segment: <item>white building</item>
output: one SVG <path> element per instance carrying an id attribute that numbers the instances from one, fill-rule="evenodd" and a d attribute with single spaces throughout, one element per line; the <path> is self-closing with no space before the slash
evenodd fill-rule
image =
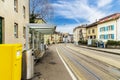
<path id="1" fill-rule="evenodd" d="M 99 20 L 97 27 L 99 28 L 97 28 L 98 30 L 98 40 L 103 40 L 101 41 L 106 42 L 108 40 L 118 40 L 116 41 L 120 40 L 120 13 L 115 13 L 117 14 L 113 14 L 109 16 L 103 18 Z"/>

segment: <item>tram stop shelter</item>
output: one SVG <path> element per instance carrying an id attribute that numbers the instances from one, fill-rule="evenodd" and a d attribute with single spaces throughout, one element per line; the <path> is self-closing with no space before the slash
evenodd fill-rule
<path id="1" fill-rule="evenodd" d="M 45 51 L 44 36 L 46 34 L 53 34 L 56 28 L 54 25 L 46 24 L 41 24 L 29 23 L 31 24 L 27 24 L 26 29 L 26 36 L 25 34 L 26 39 L 25 50 L 23 51 L 22 64 L 22 79 L 31 79 L 34 75 L 34 65 L 37 61 L 38 60 L 44 55 Z"/>
<path id="2" fill-rule="evenodd" d="M 44 51 L 44 35 L 47 34 L 53 34 L 55 31 L 56 30 L 56 26 L 49 24 L 41 24 L 31 23 L 27 25 L 26 30 L 26 50 L 30 49 L 37 50 L 38 50 L 42 52 Z"/>

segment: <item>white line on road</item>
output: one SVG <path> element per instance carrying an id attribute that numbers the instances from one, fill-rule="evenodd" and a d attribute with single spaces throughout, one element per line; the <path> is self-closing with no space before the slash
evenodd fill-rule
<path id="1" fill-rule="evenodd" d="M 65 62 L 61 56 L 57 48 L 56 49 L 56 50 L 58 54 L 64 65 L 68 71 L 70 75 L 73 80 L 77 80 L 77 79 L 70 69 Z"/>

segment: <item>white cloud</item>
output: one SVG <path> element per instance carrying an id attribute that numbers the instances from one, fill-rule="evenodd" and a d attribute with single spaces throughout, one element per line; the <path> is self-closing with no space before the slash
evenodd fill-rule
<path id="1" fill-rule="evenodd" d="M 72 2 L 60 1 L 58 2 L 60 3 L 55 3 L 52 5 L 56 8 L 55 11 L 56 15 L 58 16 L 62 16 L 66 18 L 73 19 L 77 22 L 79 23 L 80 22 L 79 19 L 82 18 L 83 18 L 91 22 L 95 21 L 95 20 L 100 18 L 104 16 L 105 16 L 105 12 L 100 11 L 97 7 L 91 7 L 87 4 L 87 0 L 75 0 L 71 3 Z M 99 6 L 104 6 L 111 2 L 111 0 L 106 0 L 110 2 L 106 3 L 108 2 L 104 1 L 107 2 L 103 4 L 103 0 L 99 0 L 98 3 L 99 3 L 98 6 L 101 7 Z"/>
<path id="2" fill-rule="evenodd" d="M 65 0 L 61 0 L 56 3 L 51 4 L 54 6 L 55 10 L 55 16 L 61 16 L 65 18 L 72 19 L 74 19 L 79 25 L 82 24 L 79 20 L 82 19 L 86 19 L 84 20 L 89 21 L 89 23 L 93 22 L 107 15 L 108 15 L 108 12 L 104 10 L 104 9 L 108 9 L 110 6 L 110 2 L 111 4 L 112 0 L 93 0 L 97 2 L 94 2 L 98 4 L 97 5 L 89 4 L 90 3 L 88 2 L 92 0 L 77 0 L 72 1 L 74 0 L 69 1 Z M 59 25 L 57 30 L 59 31 L 68 32 L 72 33 L 72 29 L 77 26 L 75 25 L 65 25 L 64 27 L 60 26 Z M 103 9 L 101 9 L 102 7 Z"/>
<path id="3" fill-rule="evenodd" d="M 105 6 L 110 4 L 112 1 L 113 0 L 98 0 L 98 7 L 105 7 Z"/>
<path id="4" fill-rule="evenodd" d="M 79 23 L 80 21 L 78 20 L 82 18 L 89 21 L 90 22 L 96 21 L 95 20 L 103 17 L 104 15 L 105 17 L 106 12 L 99 9 L 100 6 L 101 8 L 102 7 L 109 4 L 112 0 L 105 0 L 107 1 L 102 0 L 98 0 L 98 3 L 97 1 L 99 7 L 97 7 L 97 6 L 92 7 L 89 5 L 88 4 L 88 0 L 75 0 L 71 2 L 72 1 L 68 2 L 64 0 L 62 1 L 58 1 L 58 3 L 54 3 L 53 5 L 56 9 L 55 10 L 55 14 L 58 16 L 62 16 L 66 18 L 73 19 L 77 22 Z"/>
<path id="5" fill-rule="evenodd" d="M 70 24 L 68 25 L 63 25 L 57 26 L 57 27 L 56 31 L 61 32 L 68 33 L 72 34 L 73 33 L 73 29 L 76 27 L 80 26 L 81 24 Z M 82 23 L 82 24 L 86 24 L 87 23 Z"/>

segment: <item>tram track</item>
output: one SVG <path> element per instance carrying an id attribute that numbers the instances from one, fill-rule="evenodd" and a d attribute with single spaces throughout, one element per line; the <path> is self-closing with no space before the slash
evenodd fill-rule
<path id="1" fill-rule="evenodd" d="M 65 53 L 70 54 L 68 55 L 74 55 L 76 59 L 73 60 L 78 64 L 85 70 L 90 74 L 96 78 L 93 79 L 98 80 L 104 80 L 106 79 L 101 79 L 98 74 L 97 76 L 96 73 L 95 73 L 89 69 L 87 68 L 89 67 L 87 67 L 82 63 L 79 61 L 83 60 L 88 64 L 98 68 L 100 70 L 104 73 L 113 78 L 115 79 L 113 80 L 119 80 L 120 76 L 110 72 L 109 69 L 106 69 L 110 67 L 111 68 L 113 68 L 111 67 L 116 68 L 114 67 L 110 65 L 100 61 L 92 58 L 88 56 L 78 53 L 78 52 L 68 48 L 64 47 L 58 47 L 62 49 L 61 50 Z M 70 56 L 68 57 L 66 54 L 67 58 L 69 58 L 70 61 L 70 58 L 73 58 Z"/>
<path id="2" fill-rule="evenodd" d="M 93 65 L 98 68 L 102 71 L 111 76 L 110 76 L 115 77 L 116 80 L 118 80 L 120 77 L 118 74 L 115 74 L 115 73 L 111 73 L 108 68 L 113 68 L 117 70 L 120 72 L 120 70 L 119 69 L 111 65 L 108 64 L 104 62 L 98 60 L 90 57 L 83 54 L 80 54 L 80 52 L 79 53 L 75 51 L 73 52 L 73 50 L 72 49 L 68 49 L 66 47 L 67 51 L 69 51 L 75 55 L 87 62 L 87 63 L 90 63 L 91 65 Z M 80 55 L 85 56 L 87 59 L 86 59 L 80 56 Z M 75 54 L 74 52 L 76 52 Z M 96 64 L 97 62 L 98 64 Z M 76 53 L 78 53 L 76 54 Z M 71 51 L 70 50 L 71 50 Z"/>

